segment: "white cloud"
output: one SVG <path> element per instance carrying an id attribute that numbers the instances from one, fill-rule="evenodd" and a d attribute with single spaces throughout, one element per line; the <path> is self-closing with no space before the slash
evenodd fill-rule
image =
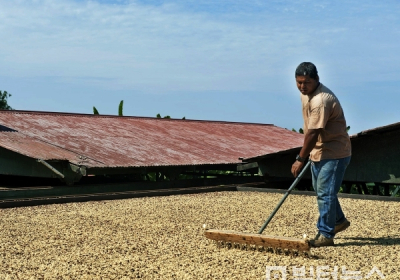
<path id="1" fill-rule="evenodd" d="M 293 55 L 302 51 L 304 43 L 312 38 L 307 33 L 293 40 L 296 31 L 288 24 L 276 25 L 273 18 L 267 20 L 260 15 L 260 23 L 248 22 L 239 17 L 222 15 L 220 19 L 212 14 L 188 12 L 176 5 L 168 4 L 155 7 L 131 2 L 125 5 L 106 5 L 93 2 L 82 2 L 41 0 L 42 1 L 11 1 L 0 4 L 2 23 L 0 31 L 1 38 L 7 38 L 7 43 L 0 47 L 3 54 L 2 63 L 8 65 L 7 74 L 18 76 L 59 76 L 69 78 L 91 76 L 116 79 L 118 87 L 153 90 L 168 87 L 177 90 L 187 90 L 194 86 L 199 90 L 218 90 L 241 89 L 254 90 L 260 87 L 259 79 L 266 75 L 274 75 L 276 69 L 269 69 L 266 65 L 277 65 L 285 49 Z"/>
<path id="2" fill-rule="evenodd" d="M 228 0 L 222 1 L 200 0 L 159 0 L 156 5 L 146 1 L 121 1 L 47 0 L 0 0 L 0 89 L 19 94 L 26 92 L 26 98 L 20 98 L 16 108 L 31 108 L 32 101 L 28 99 L 33 93 L 38 104 L 49 110 L 72 111 L 78 106 L 71 99 L 77 99 L 83 104 L 91 104 L 98 91 L 140 93 L 206 93 L 209 99 L 212 93 L 224 92 L 223 101 L 215 100 L 225 105 L 224 112 L 231 112 L 237 121 L 237 107 L 229 107 L 228 93 L 235 92 L 236 98 L 243 97 L 236 105 L 252 108 L 269 104 L 268 113 L 272 116 L 282 115 L 280 93 L 296 94 L 292 81 L 295 66 L 302 61 L 312 61 L 316 63 L 323 81 L 334 90 L 340 91 L 344 103 L 365 107 L 365 112 L 374 107 L 373 94 L 383 88 L 392 101 L 390 105 L 400 102 L 396 89 L 399 82 L 400 48 L 399 35 L 400 25 L 399 4 L 397 0 L 381 2 L 370 0 L 354 3 L 302 0 L 290 1 Z M 368 119 L 368 115 L 351 115 L 351 126 L 357 131 L 355 118 Z M 193 115 L 195 109 L 189 97 L 178 109 L 189 106 Z M 246 100 L 247 93 L 251 93 L 253 104 Z M 106 97 L 100 97 L 99 102 L 104 99 L 104 107 L 108 106 Z M 250 116 L 254 113 L 250 110 L 242 116 Z M 62 96 L 53 100 L 56 91 Z M 219 119 L 229 119 L 227 114 Z M 116 109 L 110 105 L 110 112 Z M 44 102 L 52 102 L 46 107 Z M 202 115 L 202 107 L 197 114 Z M 365 124 L 363 129 L 371 127 Z"/>

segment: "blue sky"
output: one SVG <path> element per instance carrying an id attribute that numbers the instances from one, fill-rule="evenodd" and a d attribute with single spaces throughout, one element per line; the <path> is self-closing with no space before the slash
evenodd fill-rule
<path id="1" fill-rule="evenodd" d="M 399 122 L 400 86 L 400 4 L 399 0 L 389 1 L 277 1 L 240 0 L 234 1 L 165 1 L 159 0 L 149 1 L 19 0 L 8 0 L 0 2 L 0 89 L 12 94 L 9 103 L 14 109 L 84 113 L 92 113 L 93 105 L 103 114 L 116 114 L 120 99 L 124 101 L 124 115 L 155 117 L 157 113 L 177 118 L 269 123 L 290 129 L 302 127 L 300 97 L 294 81 L 294 69 L 303 61 L 315 62 L 319 71 L 321 81 L 339 97 L 352 133 L 393 123 Z"/>

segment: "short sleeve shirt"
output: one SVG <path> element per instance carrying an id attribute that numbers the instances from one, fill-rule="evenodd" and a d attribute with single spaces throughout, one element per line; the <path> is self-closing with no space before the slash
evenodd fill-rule
<path id="1" fill-rule="evenodd" d="M 346 122 L 343 111 L 339 101 L 332 91 L 331 91 L 321 83 L 320 84 L 312 95 L 305 95 L 301 94 L 302 108 L 304 123 L 304 134 L 310 129 L 322 129 L 315 146 L 310 155 L 310 159 L 313 161 L 318 161 L 326 159 L 337 159 L 347 157 L 351 155 L 351 142 L 346 127 Z"/>

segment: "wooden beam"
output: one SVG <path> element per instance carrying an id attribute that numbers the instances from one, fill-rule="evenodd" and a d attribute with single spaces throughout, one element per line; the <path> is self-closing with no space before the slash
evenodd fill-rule
<path id="1" fill-rule="evenodd" d="M 258 163 L 256 162 L 252 162 L 250 163 L 238 164 L 237 169 L 237 171 L 244 171 L 250 169 L 258 168 Z"/>
<path id="2" fill-rule="evenodd" d="M 235 231 L 227 230 L 221 230 L 209 229 L 204 232 L 204 235 L 208 238 L 217 241 L 221 241 L 234 243 L 245 244 L 267 247 L 286 249 L 292 250 L 305 251 L 310 251 L 310 245 L 308 240 L 288 237 L 282 237 L 259 234 L 245 233 Z"/>

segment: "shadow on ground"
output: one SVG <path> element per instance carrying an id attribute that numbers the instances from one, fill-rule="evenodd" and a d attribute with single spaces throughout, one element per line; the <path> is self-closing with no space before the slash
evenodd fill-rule
<path id="1" fill-rule="evenodd" d="M 351 246 L 355 246 L 376 245 L 388 246 L 393 245 L 399 245 L 400 243 L 400 237 L 396 236 L 387 236 L 389 237 L 370 238 L 350 237 L 341 238 L 338 240 L 345 240 L 346 242 L 336 244 L 334 245 L 338 247 Z"/>

